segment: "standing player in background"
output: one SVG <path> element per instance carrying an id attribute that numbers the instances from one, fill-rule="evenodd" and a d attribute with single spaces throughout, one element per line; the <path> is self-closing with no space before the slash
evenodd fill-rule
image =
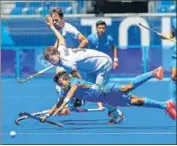
<path id="1" fill-rule="evenodd" d="M 176 83 L 177 75 L 176 64 L 177 66 L 176 62 L 177 60 L 176 43 L 173 47 L 173 52 L 171 58 L 171 74 L 170 89 L 170 100 L 172 100 L 175 104 L 176 106 Z M 169 35 L 170 38 L 176 38 L 176 30 L 177 32 L 176 25 L 177 25 L 176 22 L 176 18 L 173 18 L 171 22 L 171 33 Z M 164 39 L 168 38 L 165 35 L 161 34 L 161 38 Z"/>
<path id="2" fill-rule="evenodd" d="M 110 50 L 113 51 L 113 69 L 116 69 L 118 66 L 118 55 L 117 50 L 115 46 L 114 41 L 112 37 L 113 36 L 108 35 L 106 31 L 106 28 L 107 26 L 105 21 L 99 20 L 96 24 L 96 32 L 89 35 L 87 38 L 89 42 L 88 44 L 88 48 L 96 49 L 97 50 L 106 53 L 104 54 L 108 54 L 108 53 Z M 87 79 L 85 80 L 95 82 L 94 79 L 90 79 L 92 78 L 88 75 Z M 101 102 L 99 105 L 101 106 Z"/>
<path id="3" fill-rule="evenodd" d="M 112 37 L 113 36 L 108 35 L 106 31 L 106 28 L 107 26 L 105 21 L 99 20 L 96 24 L 96 32 L 89 35 L 87 38 L 89 42 L 88 44 L 89 48 L 92 48 L 105 53 L 107 54 L 110 50 L 113 51 L 113 69 L 116 69 L 118 66 L 118 55 L 117 50 L 115 46 L 114 41 Z"/>
<path id="4" fill-rule="evenodd" d="M 76 27 L 73 26 L 69 23 L 65 22 L 64 17 L 64 13 L 63 15 L 62 9 L 58 8 L 52 8 L 50 11 L 50 16 L 47 17 L 48 20 L 48 17 L 52 17 L 55 28 L 65 37 L 65 42 L 66 40 L 67 47 L 75 48 L 77 47 L 84 48 L 88 43 L 87 39 L 86 38 L 82 33 L 78 31 Z M 56 86 L 56 90 L 60 98 L 62 96 L 62 92 L 63 92 L 61 88 L 57 85 Z M 80 106 L 81 104 L 81 100 L 77 99 L 76 98 L 75 105 L 76 106 Z M 57 39 L 54 46 L 56 48 L 58 48 L 58 39 Z M 57 67 L 56 72 L 57 74 L 57 70 L 60 70 L 59 67 Z"/>
<path id="5" fill-rule="evenodd" d="M 84 35 L 80 32 L 73 26 L 70 24 L 66 22 L 65 22 L 63 13 L 61 9 L 59 8 L 52 8 L 50 11 L 50 17 L 52 17 L 55 28 L 60 32 L 65 39 L 67 49 L 68 48 L 83 48 L 87 46 L 88 42 Z M 87 73 L 80 72 L 81 76 L 85 79 L 87 79 L 84 77 L 87 77 Z M 62 89 L 58 86 L 56 86 L 57 92 L 60 93 Z M 98 108 L 100 109 L 104 109 L 102 105 L 103 104 L 98 103 Z M 57 39 L 55 44 L 55 48 L 58 48 L 58 39 Z M 80 100 L 76 100 L 77 103 L 81 102 Z M 79 43 L 80 41 L 80 45 Z"/>

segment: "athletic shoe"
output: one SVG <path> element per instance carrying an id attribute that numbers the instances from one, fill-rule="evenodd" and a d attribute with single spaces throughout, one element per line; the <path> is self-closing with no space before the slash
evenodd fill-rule
<path id="1" fill-rule="evenodd" d="M 162 66 L 159 67 L 154 70 L 154 74 L 155 78 L 158 78 L 156 79 L 162 80 L 164 77 L 164 70 Z"/>
<path id="2" fill-rule="evenodd" d="M 176 112 L 174 107 L 175 107 L 174 103 L 173 102 L 169 100 L 170 101 L 166 101 L 167 106 L 166 110 L 167 112 L 174 121 L 176 118 Z"/>
<path id="3" fill-rule="evenodd" d="M 112 117 L 108 122 L 108 124 L 117 124 L 123 121 L 124 119 L 125 121 L 125 118 L 123 114 L 121 115 L 120 115 L 117 117 Z"/>

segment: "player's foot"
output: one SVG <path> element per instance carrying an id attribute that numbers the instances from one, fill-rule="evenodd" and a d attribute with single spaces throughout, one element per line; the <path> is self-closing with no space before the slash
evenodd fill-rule
<path id="1" fill-rule="evenodd" d="M 117 117 L 112 117 L 111 120 L 108 121 L 108 124 L 117 124 L 124 120 L 125 120 L 125 118 L 123 114 L 121 115 L 120 115 Z"/>
<path id="2" fill-rule="evenodd" d="M 172 104 L 173 107 L 176 111 L 176 105 L 173 100 L 169 100 Z"/>
<path id="3" fill-rule="evenodd" d="M 169 100 L 170 101 L 166 101 L 167 106 L 166 110 L 167 112 L 174 121 L 176 118 L 176 112 L 174 107 L 175 107 L 174 103 L 173 102 Z"/>
<path id="4" fill-rule="evenodd" d="M 162 80 L 164 77 L 164 70 L 162 66 L 159 67 L 154 70 L 154 74 L 155 78 L 158 78 L 156 79 Z"/>

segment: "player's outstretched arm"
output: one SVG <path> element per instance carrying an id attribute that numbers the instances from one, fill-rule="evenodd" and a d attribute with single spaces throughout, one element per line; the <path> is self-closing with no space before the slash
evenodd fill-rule
<path id="1" fill-rule="evenodd" d="M 78 85 L 74 85 L 68 92 L 65 98 L 66 99 L 64 99 L 62 104 L 57 104 L 57 108 L 54 113 L 53 115 L 55 115 L 59 112 L 64 108 L 65 108 L 65 107 L 72 98 L 73 97 L 75 93 L 78 88 Z"/>
<path id="2" fill-rule="evenodd" d="M 168 35 L 167 35 L 160 33 L 159 34 L 162 39 L 170 39 L 174 38 L 175 35 L 173 34 L 175 34 L 174 29 L 172 29 L 170 34 Z"/>
<path id="3" fill-rule="evenodd" d="M 84 48 L 88 45 L 88 41 L 84 35 L 80 33 L 78 36 L 78 38 L 77 38 L 80 42 L 80 43 L 78 47 L 79 48 Z"/>

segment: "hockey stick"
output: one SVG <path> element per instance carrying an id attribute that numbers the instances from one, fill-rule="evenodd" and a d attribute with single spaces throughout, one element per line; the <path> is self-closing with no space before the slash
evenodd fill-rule
<path id="1" fill-rule="evenodd" d="M 74 111 L 78 113 L 89 112 L 104 111 L 104 108 L 103 110 L 98 108 L 88 109 L 81 109 L 73 108 L 69 110 Z M 28 116 L 27 115 L 23 115 L 19 114 L 19 117 L 15 120 L 15 124 L 18 125 L 20 125 L 20 122 L 26 119 L 28 119 Z M 40 116 L 49 112 L 49 110 L 44 110 L 44 111 L 32 113 L 31 115 L 34 116 Z"/>
<path id="2" fill-rule="evenodd" d="M 37 76 L 42 74 L 47 71 L 53 68 L 55 66 L 53 65 L 52 65 L 48 67 L 43 69 L 43 70 L 40 71 L 29 76 L 29 77 L 22 79 L 15 78 L 17 79 L 15 80 L 19 83 L 23 83 L 26 82 L 31 79 Z"/>
<path id="3" fill-rule="evenodd" d="M 149 28 L 140 23 L 139 24 L 139 25 L 148 30 L 153 32 L 159 36 L 161 37 L 161 33 L 160 33 L 157 31 L 151 28 Z M 176 40 L 169 37 L 168 36 L 164 36 L 166 39 L 172 41 L 176 43 L 177 41 Z"/>
<path id="4" fill-rule="evenodd" d="M 27 116 L 29 118 L 35 119 L 36 120 L 40 122 L 41 122 L 41 119 L 40 118 L 33 115 L 29 113 L 25 112 L 21 113 L 20 112 L 19 116 Z M 43 122 L 41 123 L 46 123 L 54 125 L 59 127 L 63 127 L 63 125 L 59 123 L 54 122 L 47 119 Z"/>

